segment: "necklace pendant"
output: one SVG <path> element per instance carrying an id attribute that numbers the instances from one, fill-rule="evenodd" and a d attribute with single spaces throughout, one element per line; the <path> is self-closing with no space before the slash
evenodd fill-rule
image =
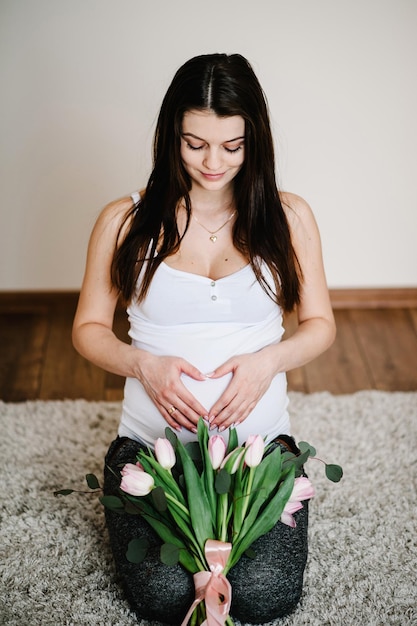
<path id="1" fill-rule="evenodd" d="M 215 243 L 217 239 L 217 236 L 213 234 L 214 235 L 209 236 L 211 237 L 209 238 L 212 243 Z"/>

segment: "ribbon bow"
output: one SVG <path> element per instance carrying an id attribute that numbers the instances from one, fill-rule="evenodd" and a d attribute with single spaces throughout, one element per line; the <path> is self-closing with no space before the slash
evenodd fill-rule
<path id="1" fill-rule="evenodd" d="M 203 599 L 206 607 L 206 619 L 201 626 L 224 626 L 230 608 L 232 592 L 230 584 L 223 572 L 231 552 L 232 544 L 215 540 L 207 540 L 205 546 L 205 556 L 210 569 L 209 571 L 201 571 L 194 574 L 195 598 L 181 626 L 187 626 L 189 620 L 194 610 Z"/>

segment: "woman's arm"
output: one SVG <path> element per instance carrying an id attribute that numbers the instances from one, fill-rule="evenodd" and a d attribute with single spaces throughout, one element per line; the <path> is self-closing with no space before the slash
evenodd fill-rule
<path id="1" fill-rule="evenodd" d="M 113 331 L 113 318 L 119 295 L 111 282 L 111 265 L 116 242 L 122 224 L 132 205 L 131 198 L 125 198 L 107 206 L 100 215 L 93 229 L 88 247 L 86 269 L 72 331 L 73 345 L 79 353 L 94 364 L 106 370 L 124 377 L 133 377 L 139 380 L 170 426 L 177 429 L 184 427 L 194 430 L 200 416 L 206 415 L 207 411 L 182 384 L 180 377 L 183 372 L 199 380 L 204 380 L 205 376 L 185 360 L 172 357 L 158 357 L 137 348 L 118 339 Z M 172 417 L 167 411 L 173 404 L 178 409 Z"/>
<path id="2" fill-rule="evenodd" d="M 282 194 L 282 199 L 290 228 L 292 241 L 303 275 L 301 285 L 300 302 L 297 308 L 298 327 L 295 333 L 288 339 L 281 343 L 279 371 L 287 371 L 302 366 L 317 357 L 331 346 L 335 338 L 336 328 L 328 290 L 323 262 L 320 234 L 311 208 L 302 198 L 293 194 Z"/>
<path id="3" fill-rule="evenodd" d="M 315 358 L 329 348 L 334 341 L 336 329 L 326 281 L 322 257 L 321 241 L 317 225 L 310 207 L 303 199 L 292 194 L 282 194 L 282 199 L 290 228 L 292 241 L 303 275 L 301 286 L 300 303 L 297 308 L 298 324 L 297 330 L 290 338 L 279 343 L 268 346 L 256 353 L 243 355 L 230 359 L 212 374 L 217 378 L 233 372 L 233 378 L 228 387 L 212 408 L 209 417 L 212 424 L 222 429 L 241 422 L 246 418 L 269 387 L 274 375 L 302 366 Z"/>
<path id="4" fill-rule="evenodd" d="M 86 267 L 75 318 L 73 324 L 72 337 L 74 346 L 81 355 L 103 369 L 122 376 L 132 375 L 129 365 L 132 348 L 117 338 L 112 331 L 114 314 L 118 299 L 118 293 L 111 284 L 110 271 L 117 235 L 128 211 L 131 207 L 131 200 L 123 199 L 107 206 L 100 215 L 93 229 L 88 246 Z"/>

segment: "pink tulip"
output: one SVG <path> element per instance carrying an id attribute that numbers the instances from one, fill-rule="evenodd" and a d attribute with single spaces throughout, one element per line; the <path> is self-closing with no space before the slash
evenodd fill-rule
<path id="1" fill-rule="evenodd" d="M 245 462 L 247 466 L 251 467 L 255 467 L 259 465 L 263 457 L 264 451 L 265 446 L 263 438 L 259 435 L 250 435 L 247 440 L 245 446 L 246 451 L 245 456 Z"/>
<path id="2" fill-rule="evenodd" d="M 219 468 L 225 456 L 226 450 L 226 444 L 223 438 L 219 434 L 214 436 L 210 437 L 208 444 L 208 449 L 209 455 L 213 469 L 216 470 Z"/>
<path id="3" fill-rule="evenodd" d="M 153 477 L 145 472 L 135 465 L 127 463 L 121 471 L 122 477 L 120 488 L 127 493 L 134 496 L 146 496 L 154 487 L 154 481 Z"/>
<path id="4" fill-rule="evenodd" d="M 310 480 L 306 477 L 299 477 L 295 479 L 293 490 L 280 518 L 281 522 L 294 528 L 297 526 L 293 514 L 300 509 L 304 506 L 301 503 L 302 500 L 306 500 L 312 498 L 315 494 L 315 490 Z"/>
<path id="5" fill-rule="evenodd" d="M 173 448 L 169 440 L 165 438 L 158 438 L 155 443 L 155 454 L 157 459 L 159 463 L 164 469 L 169 470 L 175 465 L 176 461 L 175 453 Z"/>
<path id="6" fill-rule="evenodd" d="M 300 501 L 310 499 L 315 496 L 315 490 L 310 480 L 306 477 L 302 476 L 295 479 L 292 493 L 290 497 L 290 501 Z"/>
<path id="7" fill-rule="evenodd" d="M 280 520 L 285 524 L 293 528 L 297 527 L 293 514 L 297 511 L 304 507 L 300 502 L 290 502 L 288 501 L 282 513 Z"/>
<path id="8" fill-rule="evenodd" d="M 123 476 L 131 472 L 138 471 L 145 471 L 139 461 L 136 464 L 128 463 L 122 468 L 121 472 L 122 476 Z"/>
<path id="9" fill-rule="evenodd" d="M 235 474 L 246 451 L 245 448 L 237 448 L 231 452 L 225 457 L 221 463 L 220 468 L 226 468 L 229 474 Z"/>

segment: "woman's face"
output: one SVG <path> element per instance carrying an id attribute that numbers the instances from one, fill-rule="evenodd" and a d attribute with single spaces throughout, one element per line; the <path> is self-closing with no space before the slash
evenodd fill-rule
<path id="1" fill-rule="evenodd" d="M 192 110 L 185 113 L 182 121 L 181 144 L 180 154 L 184 166 L 192 181 L 192 186 L 198 186 L 206 190 L 217 191 L 228 188 L 241 168 L 244 161 L 245 122 L 241 116 L 220 117 L 211 111 Z"/>

